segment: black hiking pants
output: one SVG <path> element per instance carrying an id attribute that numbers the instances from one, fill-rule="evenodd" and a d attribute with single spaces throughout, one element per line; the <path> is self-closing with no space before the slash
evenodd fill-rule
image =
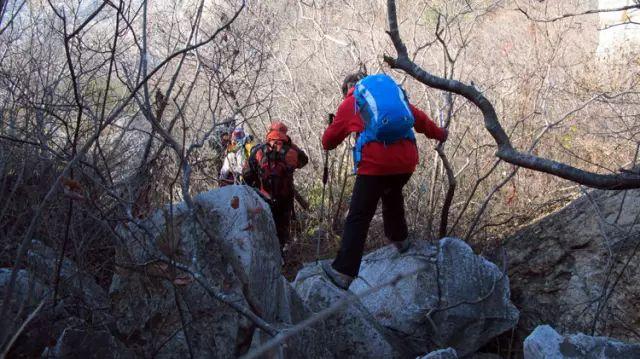
<path id="1" fill-rule="evenodd" d="M 292 197 L 277 198 L 270 206 L 280 245 L 281 253 L 283 253 L 284 246 L 290 241 L 290 226 L 293 208 L 294 208 L 294 198 Z"/>
<path id="2" fill-rule="evenodd" d="M 408 235 L 408 231 L 404 208 L 403 188 L 412 175 L 408 174 L 378 176 L 364 175 L 357 175 L 351 199 L 350 207 L 345 224 L 340 248 L 336 258 L 332 264 L 333 268 L 341 273 L 354 277 L 358 274 L 363 254 L 364 246 L 370 223 L 375 213 L 378 202 L 382 198 L 383 219 L 385 236 L 392 242 L 404 241 Z"/>

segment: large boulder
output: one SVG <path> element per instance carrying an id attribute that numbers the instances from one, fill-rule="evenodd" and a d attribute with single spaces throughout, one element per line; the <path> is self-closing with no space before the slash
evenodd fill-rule
<path id="1" fill-rule="evenodd" d="M 59 254 L 52 248 L 37 240 L 32 240 L 30 248 L 27 254 L 27 265 L 31 273 L 52 289 L 57 286 L 57 299 L 62 301 L 62 304 L 71 316 L 84 319 L 96 326 L 108 326 L 112 321 L 109 309 L 110 304 L 107 293 L 86 270 L 79 268 L 75 262 L 64 256 L 60 262 Z"/>
<path id="2" fill-rule="evenodd" d="M 358 279 L 351 285 L 350 290 L 359 293 L 382 286 L 379 290 L 363 297 L 361 302 L 373 315 L 376 321 L 404 339 L 414 352 L 425 353 L 441 348 L 451 347 L 462 357 L 473 353 L 496 336 L 514 327 L 518 320 L 518 311 L 510 301 L 509 279 L 496 265 L 475 254 L 467 244 L 457 238 L 446 238 L 434 243 L 416 241 L 408 252 L 400 254 L 391 246 L 384 247 L 364 257 Z"/>
<path id="3" fill-rule="evenodd" d="M 446 349 L 442 349 L 434 351 L 417 359 L 458 359 L 458 356 L 456 351 L 452 348 L 448 348 Z"/>
<path id="4" fill-rule="evenodd" d="M 28 269 L 22 269 L 17 272 L 17 280 L 13 298 L 12 313 L 15 309 L 15 314 L 12 332 L 34 311 L 38 304 L 42 303 L 38 311 L 29 322 L 13 345 L 11 356 L 38 357 L 49 344 L 54 343 L 67 327 L 81 328 L 85 327 L 106 328 L 113 322 L 109 312 L 109 302 L 105 290 L 98 285 L 92 276 L 78 267 L 75 262 L 65 257 L 60 261 L 60 255 L 40 241 L 33 240 L 27 254 L 26 263 Z M 3 291 L 12 269 L 0 269 L 0 293 Z"/>
<path id="5" fill-rule="evenodd" d="M 16 316 L 21 312 L 28 314 L 35 310 L 42 300 L 48 297 L 49 291 L 45 284 L 31 273 L 24 269 L 17 270 L 12 300 L 9 303 L 10 316 Z M 12 272 L 12 268 L 0 268 L 0 294 L 4 294 L 7 286 L 9 283 Z"/>
<path id="6" fill-rule="evenodd" d="M 275 349 L 269 351 L 259 358 L 309 358 L 314 359 L 331 358 L 335 358 L 332 348 L 328 347 L 326 342 L 327 332 L 322 324 L 304 328 L 301 330 L 297 330 L 291 325 L 280 323 L 275 324 L 281 334 L 285 334 L 292 330 L 296 330 L 295 334 L 289 338 Z M 256 336 L 254 337 L 251 350 L 256 350 L 268 342 L 271 338 L 260 331 L 256 331 Z"/>
<path id="7" fill-rule="evenodd" d="M 183 203 L 163 208 L 146 220 L 118 228 L 123 241 L 117 256 L 118 273 L 114 276 L 110 292 L 114 315 L 118 317 L 117 328 L 120 336 L 127 338 L 127 345 L 135 349 L 138 356 L 174 357 L 185 356 L 226 358 L 236 356 L 247 351 L 254 335 L 255 325 L 232 308 L 212 297 L 204 285 L 194 279 L 193 272 L 198 273 L 209 288 L 250 309 L 269 322 L 275 321 L 280 313 L 281 302 L 274 293 L 275 285 L 281 281 L 280 269 L 282 260 L 269 207 L 253 190 L 245 186 L 229 186 L 194 196 L 193 212 Z M 190 271 L 182 271 L 162 259 L 169 259 L 188 267 Z"/>
<path id="8" fill-rule="evenodd" d="M 326 342 L 334 333 L 322 322 L 305 328 L 289 338 L 284 344 L 270 353 L 272 357 L 297 358 L 328 358 L 335 357 L 330 346 Z M 275 325 L 281 333 L 286 333 L 291 330 L 294 330 L 294 326 L 304 320 L 309 318 L 314 314 L 303 301 L 290 283 L 282 276 L 279 281 L 272 288 L 278 301 L 276 319 Z M 273 338 L 258 329 L 252 342 L 252 350 L 256 349 Z"/>
<path id="9" fill-rule="evenodd" d="M 31 320 L 31 325 L 23 333 L 13 345 L 12 350 L 8 355 L 13 356 L 37 357 L 53 338 L 47 334 L 51 329 L 47 322 L 51 315 L 47 309 L 51 307 L 50 292 L 44 283 L 26 270 L 22 269 L 17 271 L 13 295 L 9 303 L 8 314 L 8 318 L 14 319 L 8 322 L 7 332 L 11 334 L 15 333 L 29 315 L 35 311 L 40 305 L 44 301 L 35 320 Z M 0 268 L 0 296 L 3 297 L 10 279 L 12 268 Z"/>
<path id="10" fill-rule="evenodd" d="M 357 298 L 353 298 L 353 294 L 339 289 L 329 281 L 319 265 L 309 264 L 299 271 L 293 284 L 295 289 L 311 312 L 317 313 L 336 304 L 349 296 L 349 302 L 341 309 L 324 320 L 316 327 L 325 336 L 317 338 L 332 352 L 332 357 L 339 358 L 394 358 L 408 355 L 407 349 L 384 328 L 379 324 Z"/>
<path id="11" fill-rule="evenodd" d="M 66 328 L 57 340 L 55 347 L 47 348 L 41 357 L 48 358 L 94 358 L 117 359 L 131 359 L 135 358 L 134 354 L 128 349 L 109 332 L 101 329 L 97 331 Z"/>
<path id="12" fill-rule="evenodd" d="M 627 344 L 607 337 L 596 337 L 590 336 L 580 333 L 572 335 L 563 336 L 558 333 L 551 327 L 547 325 L 538 326 L 526 339 L 524 343 L 524 359 L 569 359 L 573 358 L 594 359 L 619 359 L 640 358 L 640 345 Z"/>
<path id="13" fill-rule="evenodd" d="M 637 279 L 637 274 L 640 269 L 640 190 L 623 191 L 594 191 L 577 199 L 559 211 L 523 228 L 503 242 L 509 258 L 509 271 L 513 301 L 522 312 L 519 333 L 520 341 L 539 324 L 546 323 L 570 332 L 591 332 L 594 328 L 596 334 L 628 340 L 638 340 L 637 335 L 640 330 L 640 283 Z"/>

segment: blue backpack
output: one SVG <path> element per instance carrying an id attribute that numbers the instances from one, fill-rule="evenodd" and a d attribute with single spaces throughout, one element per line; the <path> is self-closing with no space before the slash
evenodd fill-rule
<path id="1" fill-rule="evenodd" d="M 354 147 L 354 171 L 355 173 L 362 156 L 362 149 L 367 143 L 375 141 L 390 144 L 402 139 L 415 140 L 413 129 L 415 120 L 404 92 L 391 77 L 385 74 L 369 75 L 361 80 L 355 85 L 354 95 L 356 104 L 356 111 L 360 113 L 365 125 L 364 131 L 359 134 Z"/>

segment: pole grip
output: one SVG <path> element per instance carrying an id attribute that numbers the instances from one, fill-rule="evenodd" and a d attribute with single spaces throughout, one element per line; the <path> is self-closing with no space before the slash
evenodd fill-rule
<path id="1" fill-rule="evenodd" d="M 330 113 L 328 115 L 328 123 L 330 126 L 333 122 L 335 115 L 336 114 Z"/>
<path id="2" fill-rule="evenodd" d="M 325 164 L 323 171 L 323 177 L 322 181 L 325 186 L 328 181 L 328 165 Z"/>

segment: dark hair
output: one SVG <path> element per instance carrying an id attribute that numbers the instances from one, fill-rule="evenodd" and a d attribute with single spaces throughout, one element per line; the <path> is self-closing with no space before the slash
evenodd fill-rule
<path id="1" fill-rule="evenodd" d="M 348 75 L 344 78 L 343 83 L 341 88 L 343 96 L 346 96 L 350 88 L 354 86 L 360 80 L 366 76 L 367 75 L 361 72 L 356 72 L 358 73 L 353 73 Z"/>

